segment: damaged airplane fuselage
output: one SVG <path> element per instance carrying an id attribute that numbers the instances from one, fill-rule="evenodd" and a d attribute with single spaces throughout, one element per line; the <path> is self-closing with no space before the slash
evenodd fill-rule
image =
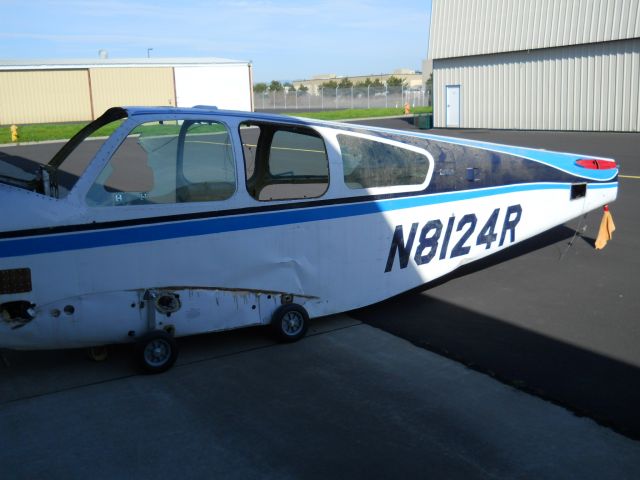
<path id="1" fill-rule="evenodd" d="M 165 353 L 175 346 L 173 337 L 272 323 L 283 340 L 295 340 L 305 333 L 307 319 L 366 306 L 438 278 L 464 264 L 496 252 L 616 199 L 618 166 L 611 160 L 443 137 L 426 134 L 199 107 L 191 108 L 112 108 L 67 143 L 47 165 L 35 165 L 29 177 L 0 176 L 0 348 L 35 349 L 82 347 L 128 342 L 140 342 L 145 366 L 161 371 L 174 362 Z M 111 125 L 113 133 L 106 137 L 99 134 Z"/>

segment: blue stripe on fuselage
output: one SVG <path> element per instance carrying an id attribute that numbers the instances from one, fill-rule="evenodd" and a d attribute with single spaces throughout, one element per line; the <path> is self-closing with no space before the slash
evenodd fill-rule
<path id="1" fill-rule="evenodd" d="M 0 258 L 76 250 L 171 239 L 302 223 L 343 218 L 444 203 L 519 192 L 542 190 L 570 190 L 572 184 L 546 183 L 512 185 L 473 190 L 354 203 L 350 203 L 315 207 L 311 206 L 298 209 L 191 220 L 187 220 L 165 223 L 106 229 L 96 225 L 96 230 L 9 239 L 0 241 Z M 617 182 L 604 184 L 589 184 L 589 189 L 616 188 Z"/>

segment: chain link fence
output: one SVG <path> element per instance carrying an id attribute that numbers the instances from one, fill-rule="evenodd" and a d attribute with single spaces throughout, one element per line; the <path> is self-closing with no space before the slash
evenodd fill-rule
<path id="1" fill-rule="evenodd" d="M 402 87 L 360 87 L 338 88 L 325 88 L 319 87 L 317 93 L 286 89 L 279 91 L 254 92 L 254 105 L 257 110 L 322 110 L 345 109 L 394 108 L 403 107 L 407 102 L 411 107 L 426 106 L 431 105 L 430 96 L 422 89 L 409 89 Z"/>

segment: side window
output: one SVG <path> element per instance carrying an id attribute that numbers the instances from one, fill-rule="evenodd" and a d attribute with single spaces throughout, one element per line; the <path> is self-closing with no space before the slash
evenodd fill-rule
<path id="1" fill-rule="evenodd" d="M 380 187 L 420 185 L 426 181 L 429 165 L 428 159 L 424 154 L 405 148 L 374 140 L 351 135 L 338 134 L 337 138 L 341 151 L 343 166 L 344 179 L 347 186 L 352 189 L 356 189 Z"/>
<path id="2" fill-rule="evenodd" d="M 227 199 L 235 192 L 236 184 L 234 159 L 228 132 L 225 126 L 217 122 L 185 121 L 181 123 L 171 122 L 159 122 L 143 123 L 132 130 L 105 167 L 87 194 L 87 203 L 91 206 L 156 204 L 215 201 Z"/>
<path id="3" fill-rule="evenodd" d="M 326 192 L 329 182 L 329 174 L 328 159 L 324 142 L 320 136 L 311 129 L 267 124 L 253 124 L 245 123 L 240 126 L 245 162 L 247 190 L 257 200 L 263 201 L 313 198 L 321 196 Z"/>

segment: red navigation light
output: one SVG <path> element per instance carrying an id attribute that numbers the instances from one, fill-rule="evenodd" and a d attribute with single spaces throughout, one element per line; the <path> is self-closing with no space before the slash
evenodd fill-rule
<path id="1" fill-rule="evenodd" d="M 604 170 L 609 169 L 613 169 L 617 168 L 616 162 L 611 160 L 595 159 L 580 159 L 575 162 L 578 166 L 589 169 L 602 169 Z"/>

